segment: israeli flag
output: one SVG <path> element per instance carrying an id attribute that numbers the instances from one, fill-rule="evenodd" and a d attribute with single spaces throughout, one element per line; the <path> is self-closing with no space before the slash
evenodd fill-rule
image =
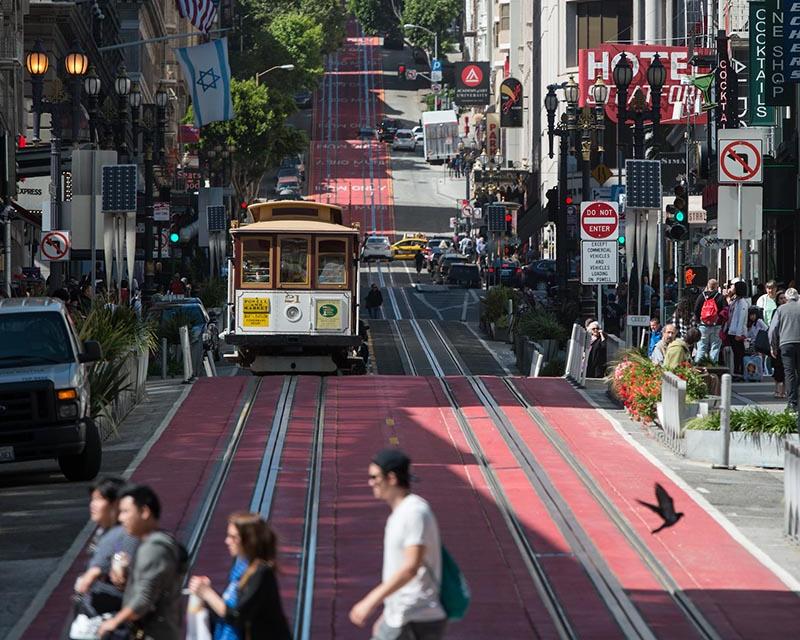
<path id="1" fill-rule="evenodd" d="M 231 75 L 228 57 L 227 38 L 221 38 L 198 46 L 179 48 L 175 50 L 191 94 L 195 125 L 199 128 L 211 122 L 231 120 L 234 116 L 230 86 Z"/>

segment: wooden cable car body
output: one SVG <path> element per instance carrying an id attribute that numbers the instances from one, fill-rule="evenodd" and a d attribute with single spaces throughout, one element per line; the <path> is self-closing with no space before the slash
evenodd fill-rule
<path id="1" fill-rule="evenodd" d="M 358 303 L 359 281 L 358 260 L 359 230 L 342 225 L 342 211 L 338 206 L 307 201 L 269 201 L 250 205 L 247 209 L 255 222 L 230 229 L 233 242 L 233 256 L 228 269 L 228 329 L 224 335 L 225 341 L 235 347 L 234 357 L 239 365 L 257 374 L 276 373 L 310 373 L 361 372 L 364 363 L 354 354 L 360 345 Z"/>

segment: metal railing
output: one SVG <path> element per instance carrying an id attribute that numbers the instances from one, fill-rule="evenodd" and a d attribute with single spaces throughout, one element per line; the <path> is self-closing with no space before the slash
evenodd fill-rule
<path id="1" fill-rule="evenodd" d="M 800 446 L 786 442 L 785 447 L 784 470 L 784 486 L 785 534 L 795 541 L 800 543 Z"/>
<path id="2" fill-rule="evenodd" d="M 662 372 L 662 390 L 661 397 L 662 413 L 661 417 L 662 437 L 666 445 L 678 454 L 684 455 L 683 425 L 686 408 L 687 383 L 671 372 Z"/>
<path id="3" fill-rule="evenodd" d="M 567 359 L 565 369 L 565 377 L 569 380 L 582 387 L 585 383 L 587 367 L 587 359 L 589 344 L 589 336 L 586 330 L 581 326 L 577 324 L 573 324 L 572 332 L 567 349 Z"/>

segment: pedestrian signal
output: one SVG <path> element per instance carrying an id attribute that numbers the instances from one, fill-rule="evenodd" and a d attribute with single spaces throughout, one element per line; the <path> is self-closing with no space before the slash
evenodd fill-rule
<path id="1" fill-rule="evenodd" d="M 692 265 L 684 267 L 684 282 L 686 287 L 693 287 L 704 288 L 708 281 L 708 267 L 704 265 Z"/>
<path id="2" fill-rule="evenodd" d="M 573 203 L 573 199 L 571 196 L 567 195 L 565 198 L 565 204 L 568 205 L 572 205 Z"/>
<path id="3" fill-rule="evenodd" d="M 399 64 L 397 68 L 397 72 L 398 78 L 403 79 L 405 79 L 406 69 L 406 65 L 404 64 Z"/>

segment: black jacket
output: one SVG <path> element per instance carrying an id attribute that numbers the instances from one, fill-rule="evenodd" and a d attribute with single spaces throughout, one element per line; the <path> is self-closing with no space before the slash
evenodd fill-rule
<path id="1" fill-rule="evenodd" d="M 272 568 L 262 563 L 249 578 L 238 594 L 238 602 L 236 607 L 227 609 L 224 621 L 242 631 L 244 640 L 291 640 L 291 633 L 283 611 L 277 581 Z"/>
<path id="2" fill-rule="evenodd" d="M 698 324 L 702 324 L 700 318 L 702 307 L 705 301 L 710 297 L 711 291 L 705 290 L 697 298 L 694 309 L 694 315 Z M 716 304 L 717 304 L 718 314 L 727 306 L 727 302 L 721 292 L 717 291 L 714 297 Z M 721 325 L 721 320 L 717 322 Z"/>
<path id="3" fill-rule="evenodd" d="M 378 289 L 370 289 L 366 297 L 366 305 L 368 308 L 373 307 L 380 307 L 383 302 L 382 292 Z"/>

